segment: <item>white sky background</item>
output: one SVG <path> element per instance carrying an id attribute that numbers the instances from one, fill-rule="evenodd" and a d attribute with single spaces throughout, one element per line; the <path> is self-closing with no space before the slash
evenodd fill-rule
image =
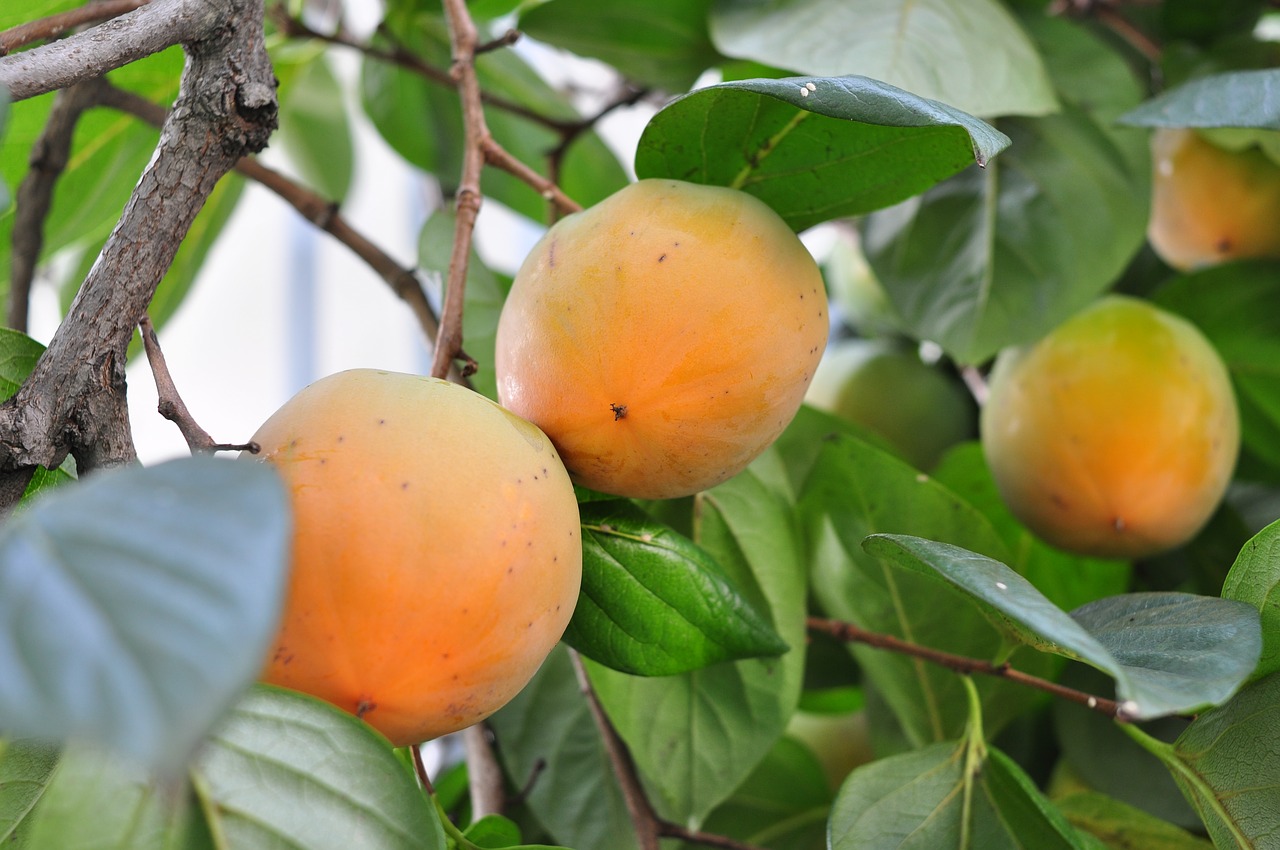
<path id="1" fill-rule="evenodd" d="M 415 318 L 389 287 L 344 246 L 307 223 L 273 193 L 251 183 L 179 312 L 158 333 L 173 379 L 197 422 L 219 442 L 246 442 L 269 415 L 307 383 L 344 368 L 369 367 L 425 373 L 430 367 L 430 351 Z M 356 107 L 348 111 L 355 117 L 356 167 L 351 193 L 341 212 L 356 229 L 408 268 L 416 264 L 418 230 L 435 200 L 434 187 L 393 153 Z M 159 416 L 153 379 L 145 358 L 137 358 L 127 368 L 132 425 L 140 459 L 146 464 L 189 453 L 175 425 Z M 540 230 L 487 201 L 477 229 L 477 248 L 490 265 L 512 272 L 537 238 Z M 608 90 L 611 82 L 602 66 L 560 55 L 527 42 L 519 47 L 526 58 L 537 62 L 553 83 L 570 76 L 588 88 Z M 612 115 L 601 129 L 628 168 L 639 133 L 653 108 L 640 107 Z M 59 319 L 56 295 L 47 288 L 33 292 L 32 335 L 47 343 Z M 359 63 L 352 52 L 334 48 L 331 58 L 353 104 Z M 358 32 L 369 32 L 380 17 L 379 4 L 349 1 L 351 26 Z M 288 162 L 271 147 L 263 155 L 264 163 L 288 172 Z"/>

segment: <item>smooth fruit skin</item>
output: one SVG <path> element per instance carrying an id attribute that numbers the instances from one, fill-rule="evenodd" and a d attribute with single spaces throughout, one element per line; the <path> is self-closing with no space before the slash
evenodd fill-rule
<path id="1" fill-rule="evenodd" d="M 1257 147 L 1236 152 L 1218 147 L 1191 129 L 1159 128 L 1152 135 L 1153 172 L 1152 205 L 1147 237 L 1154 251 L 1172 268 L 1188 270 L 1242 258 L 1280 258 L 1280 167 Z"/>
<path id="2" fill-rule="evenodd" d="M 931 470 L 948 448 L 977 435 L 978 407 L 964 386 L 933 365 L 923 362 L 914 348 L 888 340 L 849 339 L 831 345 L 826 352 L 806 395 L 807 402 L 878 434 L 903 458 L 919 469 Z"/>
<path id="3" fill-rule="evenodd" d="M 1239 446 L 1238 412 L 1227 369 L 1207 340 L 1192 324 L 1141 300 L 1109 295 L 1082 311 L 1033 346 L 1001 353 L 989 379 L 989 396 L 981 415 L 982 441 L 989 466 L 1006 504 L 1035 534 L 1064 550 L 1103 557 L 1139 558 L 1175 547 L 1190 539 L 1208 519 L 1220 501 L 1231 478 Z"/>
<path id="4" fill-rule="evenodd" d="M 824 348 L 829 324 L 823 279 L 809 252 L 780 217 L 759 200 L 735 190 L 653 178 L 629 185 L 595 206 L 561 220 L 548 231 L 519 269 L 498 326 L 495 366 L 500 400 L 509 409 L 537 424 L 554 440 L 574 480 L 587 487 L 622 496 L 659 499 L 688 495 L 720 483 L 740 471 L 776 439 L 796 413 Z"/>
<path id="5" fill-rule="evenodd" d="M 265 681 L 312 694 L 363 718 L 396 745 L 418 743 L 472 725 L 500 708 L 527 683 L 564 632 L 577 599 L 582 574 L 579 517 L 572 485 L 551 444 L 538 429 L 468 389 L 433 378 L 361 369 L 334 374 L 307 387 L 272 415 L 253 438 L 261 447 L 260 459 L 277 467 L 291 494 L 295 525 L 289 590 L 281 628 L 264 673 Z"/>

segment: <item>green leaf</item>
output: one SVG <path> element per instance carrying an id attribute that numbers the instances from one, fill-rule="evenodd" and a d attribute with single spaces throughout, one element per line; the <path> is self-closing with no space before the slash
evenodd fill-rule
<path id="1" fill-rule="evenodd" d="M 1133 126 L 1158 127 L 1195 127 L 1200 128 L 1233 127 L 1280 130 L 1280 69 L 1271 68 L 1263 70 L 1235 71 L 1197 78 L 1168 90 L 1121 116 L 1119 122 Z"/>
<path id="2" fill-rule="evenodd" d="M 143 771 L 108 754 L 82 747 L 68 748 L 32 818 L 30 850 L 120 850 L 200 850 L 218 848 L 290 847 L 314 850 L 445 850 L 444 833 L 434 808 L 384 739 L 361 721 L 321 701 L 278 688 L 257 685 L 221 721 L 189 767 L 189 787 L 155 784 Z"/>
<path id="3" fill-rule="evenodd" d="M 1280 470 L 1280 262 L 1249 261 L 1226 264 L 1177 276 L 1153 295 L 1153 302 L 1190 320 L 1203 332 L 1228 365 L 1240 410 L 1242 446 L 1246 457 L 1255 458 L 1273 470 Z"/>
<path id="4" fill-rule="evenodd" d="M 0 739 L 0 845 L 25 847 L 25 836 L 30 824 L 28 817 L 45 792 L 58 760 L 58 750 L 50 744 L 30 741 L 11 741 Z"/>
<path id="5" fill-rule="evenodd" d="M 739 593 L 717 563 L 691 540 L 655 520 L 627 501 L 595 501 L 581 506 L 583 529 L 583 590 L 563 640 L 586 656 L 610 668 L 640 676 L 668 676 L 699 669 L 720 661 L 780 655 L 789 650 L 785 642 Z"/>
<path id="6" fill-rule="evenodd" d="M 1280 725 L 1280 674 L 1272 674 L 1241 691 L 1232 701 L 1198 717 L 1174 743 L 1172 757 L 1166 760 L 1183 791 L 1200 814 L 1216 847 L 1272 848 L 1277 846 L 1276 824 L 1280 823 L 1280 759 L 1277 755 L 1275 734 Z"/>
<path id="7" fill-rule="evenodd" d="M 295 63 L 287 75 L 280 71 L 281 60 L 275 56 L 277 71 L 283 77 L 279 92 L 279 129 L 271 141 L 279 144 L 304 181 L 324 195 L 336 201 L 345 199 L 350 188 L 354 167 L 354 154 L 351 130 L 342 89 L 330 66 L 327 52 L 312 52 L 305 60 Z"/>
<path id="8" fill-rule="evenodd" d="M 521 839 L 521 834 L 518 826 L 511 820 L 500 815 L 488 815 L 468 826 L 463 835 L 478 848 L 507 848 L 519 843 Z"/>
<path id="9" fill-rule="evenodd" d="M 275 473 L 259 465 L 199 457 L 101 473 L 78 485 L 57 490 L 13 516 L 0 534 L 0 621 L 8 625 L 0 637 L 0 726 L 11 734 L 56 738 L 86 738 L 166 771 L 182 763 L 223 710 L 258 673 L 282 603 L 289 530 L 286 495 Z"/>
<path id="10" fill-rule="evenodd" d="M 775 454 L 769 451 L 742 473 L 697 497 L 695 542 L 714 558 L 757 610 L 769 612 L 775 629 L 793 649 L 779 659 L 727 662 L 676 676 L 657 678 L 634 677 L 593 664 L 587 665 L 601 701 L 654 793 L 655 806 L 669 819 L 682 823 L 700 820 L 724 800 L 755 769 L 782 733 L 798 701 L 804 666 L 804 590 L 800 546 L 790 504 L 777 483 L 785 477 Z"/>
<path id="11" fill-rule="evenodd" d="M 1012 140 L 1012 147 L 983 171 L 971 169 L 909 201 L 871 216 L 862 225 L 866 256 L 910 336 L 937 342 L 952 358 L 963 364 L 981 363 L 1005 346 L 1035 341 L 1110 287 L 1144 243 L 1149 199 L 1147 168 L 1139 168 L 1096 122 L 1077 107 L 1067 107 L 1059 114 L 1039 119 L 1010 119 L 999 124 Z"/>
<path id="12" fill-rule="evenodd" d="M 862 540 L 876 532 L 917 532 L 1004 557 L 1002 543 L 984 516 L 953 493 L 895 457 L 849 435 L 828 438 L 802 491 L 801 510 L 812 552 L 810 586 L 819 608 L 831 617 L 919 644 L 973 657 L 999 658 L 1007 647 L 1000 631 L 991 625 L 971 599 L 933 576 L 894 569 L 863 550 Z M 914 747 L 959 736 L 968 721 L 963 683 L 952 671 L 893 653 L 853 644 L 851 649 L 863 672 L 884 698 Z M 1032 704 L 1036 696 L 1009 682 L 992 679 L 976 683 L 982 699 L 984 718 L 991 734 Z M 1049 661 L 1030 653 L 1018 663 L 1048 673 Z"/>
<path id="13" fill-rule="evenodd" d="M 640 138 L 634 166 L 639 178 L 664 177 L 741 189 L 764 200 L 797 231 L 834 218 L 865 213 L 902 201 L 975 163 L 984 164 L 1008 145 L 1008 139 L 989 125 L 950 106 L 921 98 L 871 78 L 848 76 L 742 80 L 702 88 L 674 100 L 652 118 Z"/>
<path id="14" fill-rule="evenodd" d="M 1080 792 L 1053 801 L 1072 825 L 1101 839 L 1109 850 L 1213 850 L 1211 843 L 1133 806 L 1096 792 Z"/>
<path id="15" fill-rule="evenodd" d="M 754 846 L 766 846 L 772 850 L 825 850 L 826 823 L 832 802 L 832 794 L 819 763 L 807 747 L 790 737 L 783 737 L 727 801 L 710 814 L 702 828 L 704 832 L 731 837 Z M 682 844 L 680 850 L 691 850 L 698 845 Z"/>
<path id="16" fill-rule="evenodd" d="M 1044 114 L 1055 110 L 1055 97 L 1035 48 L 1004 5 L 994 0 L 865 0 L 854 5 L 840 0 L 729 0 L 718 4 L 712 18 L 713 42 L 727 55 L 787 68 L 798 73 L 825 76 L 856 74 L 881 80 L 924 97 L 947 103 L 975 115 Z"/>
<path id="17" fill-rule="evenodd" d="M 1128 588 L 1132 570 L 1129 563 L 1074 555 L 1061 551 L 1043 542 L 1014 517 L 999 494 L 984 457 L 981 444 L 975 441 L 958 446 L 947 454 L 933 473 L 933 477 L 982 512 L 1001 537 L 1010 556 L 1008 565 L 1024 577 L 1059 608 L 1069 611 L 1090 601 L 1124 592 Z"/>
<path id="18" fill-rule="evenodd" d="M 1226 599 L 1236 600 L 1253 605 L 1260 611 L 1263 646 L 1259 662 L 1253 674 L 1256 679 L 1280 670 L 1280 521 L 1272 523 L 1252 538 L 1241 550 L 1225 580 L 1221 595 Z"/>
<path id="19" fill-rule="evenodd" d="M 443 850 L 445 843 L 442 827 L 432 805 L 385 740 L 368 725 L 318 699 L 261 684 L 250 690 L 214 731 L 192 767 L 204 811 L 210 813 L 217 833 L 232 847 L 277 846 L 283 840 L 309 849 L 362 847 L 381 850 Z"/>
<path id="20" fill-rule="evenodd" d="M 73 245 L 101 246 L 115 226 L 130 195 L 152 155 L 159 137 L 159 131 L 131 116 L 107 109 L 92 109 L 83 114 L 77 124 L 68 165 L 57 184 L 51 211 L 44 223 L 44 241 L 41 262 L 46 262 L 55 252 Z M 49 94 L 12 105 L 0 168 L 0 179 L 16 187 L 27 173 L 31 150 L 43 129 L 55 94 Z M 184 60 L 182 47 L 176 46 L 112 72 L 108 78 L 115 84 L 158 103 L 169 104 L 175 97 Z M 10 267 L 13 210 L 0 214 L 0 294 L 7 298 Z"/>
<path id="21" fill-rule="evenodd" d="M 553 0 L 528 8 L 519 18 L 518 29 L 533 38 L 584 56 L 604 61 L 634 82 L 677 92 L 690 88 L 705 69 L 715 64 L 719 58 L 707 31 L 707 17 L 713 0 L 649 0 L 643 3 L 621 0 L 606 3 L 599 0 Z"/>
<path id="22" fill-rule="evenodd" d="M 498 399 L 494 366 L 497 325 L 506 296 L 510 289 L 511 280 L 494 272 L 485 265 L 473 248 L 469 256 L 466 275 L 463 320 L 463 349 L 478 363 L 478 370 L 470 379 L 474 389 L 492 399 Z M 457 218 L 455 212 L 451 209 L 434 211 L 424 224 L 419 236 L 419 267 L 440 276 L 441 281 L 446 279 L 451 257 Z"/>
<path id="23" fill-rule="evenodd" d="M 528 686 L 487 721 L 499 742 L 497 749 L 508 776 L 516 786 L 528 785 L 526 802 L 541 824 L 554 838 L 570 847 L 636 850 L 636 840 L 628 811 L 589 707 L 576 676 L 567 649 L 560 647 L 553 651 Z M 528 783 L 535 774 L 538 781 Z"/>
<path id="24" fill-rule="evenodd" d="M 880 534 L 868 538 L 863 544 L 868 553 L 911 571 L 933 572 L 975 598 L 994 625 L 1003 629 L 1010 637 L 1042 651 L 1090 664 L 1115 678 L 1117 697 L 1127 703 L 1125 712 L 1132 720 L 1188 712 L 1225 701 L 1253 670 L 1262 645 L 1256 610 L 1244 603 L 1180 593 L 1137 593 L 1120 595 L 1089 603 L 1068 615 L 1042 595 L 1032 584 L 1001 562 L 949 544 L 909 536 Z"/>
<path id="25" fill-rule="evenodd" d="M 979 756 L 971 752 L 968 741 L 938 743 L 920 750 L 879 760 L 854 771 L 841 789 L 834 805 L 829 828 L 829 850 L 876 850 L 894 848 L 956 848 L 972 850 L 1079 848 L 1085 846 L 1062 815 L 1042 796 L 1019 766 L 998 750 L 991 749 Z"/>

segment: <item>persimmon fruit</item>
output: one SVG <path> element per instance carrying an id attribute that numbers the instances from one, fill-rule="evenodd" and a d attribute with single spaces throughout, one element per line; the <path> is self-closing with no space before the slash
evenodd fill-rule
<path id="1" fill-rule="evenodd" d="M 1152 204 L 1147 237 L 1154 251 L 1173 268 L 1187 270 L 1236 259 L 1255 258 L 1280 258 L 1280 166 L 1256 146 L 1235 150 L 1220 147 L 1195 130 L 1186 128 L 1158 128 L 1152 134 L 1153 173 Z"/>
<path id="2" fill-rule="evenodd" d="M 1005 504 L 1037 535 L 1064 550 L 1103 557 L 1135 558 L 1155 554 L 1187 542 L 1205 523 L 1220 502 L 1233 473 L 1239 445 L 1238 411 L 1228 372 L 1216 350 L 1192 324 L 1143 300 L 1113 294 L 1096 301 L 1035 344 L 1001 352 L 989 378 L 989 395 L 981 413 L 981 436 L 987 461 Z"/>
<path id="3" fill-rule="evenodd" d="M 921 359 L 915 347 L 887 339 L 846 339 L 828 347 L 806 395 L 807 402 L 879 435 L 904 459 L 921 470 L 931 470 L 949 447 L 977 435 L 978 406 L 960 381 Z"/>
<path id="4" fill-rule="evenodd" d="M 739 190 L 653 178 L 631 184 L 592 207 L 562 219 L 549 229 L 519 269 L 498 325 L 495 366 L 500 402 L 540 427 L 554 442 L 574 480 L 589 488 L 622 496 L 659 499 L 687 495 L 721 483 L 744 468 L 777 438 L 796 413 L 825 346 L 829 323 L 823 279 L 813 257 L 783 219 L 759 200 Z"/>
<path id="5" fill-rule="evenodd" d="M 290 493 L 294 522 L 290 579 L 282 623 L 262 676 L 266 681 L 317 696 L 364 719 L 396 745 L 418 743 L 475 724 L 502 706 L 527 683 L 564 632 L 577 599 L 582 574 L 579 517 L 571 482 L 550 441 L 537 428 L 469 389 L 431 378 L 359 368 L 329 376 L 302 390 L 267 420 L 253 438 L 262 449 L 257 457 L 277 468 Z"/>

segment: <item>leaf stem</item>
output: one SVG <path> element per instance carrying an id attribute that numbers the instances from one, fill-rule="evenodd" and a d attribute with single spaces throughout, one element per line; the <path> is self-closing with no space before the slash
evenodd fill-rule
<path id="1" fill-rule="evenodd" d="M 1249 848 L 1254 846 L 1249 837 L 1244 834 L 1215 792 L 1191 766 L 1179 756 L 1175 745 L 1155 738 L 1134 724 L 1120 723 L 1120 728 L 1141 747 L 1161 761 L 1176 779 L 1180 779 L 1184 796 L 1188 798 L 1203 821 L 1209 825 L 1203 809 L 1207 808 L 1226 829 L 1239 848 Z"/>
<path id="2" fill-rule="evenodd" d="M 965 688 L 969 709 L 968 727 L 965 748 L 965 761 L 963 769 L 963 796 L 960 847 L 970 847 L 973 791 L 976 778 L 980 775 L 987 753 L 983 725 L 981 700 L 971 676 L 965 675 L 960 678 Z"/>

